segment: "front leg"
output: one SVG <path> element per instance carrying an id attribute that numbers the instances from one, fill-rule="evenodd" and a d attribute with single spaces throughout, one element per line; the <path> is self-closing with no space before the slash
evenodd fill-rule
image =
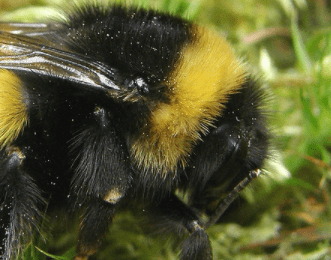
<path id="1" fill-rule="evenodd" d="M 162 225 L 166 225 L 165 228 L 168 229 L 172 229 L 180 232 L 181 233 L 186 230 L 190 234 L 188 238 L 183 242 L 180 257 L 181 260 L 212 260 L 212 253 L 210 243 L 208 236 L 204 230 L 203 224 L 195 212 L 188 206 L 180 200 L 174 195 L 172 195 L 162 200 L 162 202 L 153 207 L 152 207 L 151 211 L 156 214 L 156 219 L 159 219 L 163 221 Z"/>
<path id="2" fill-rule="evenodd" d="M 104 108 L 97 108 L 93 114 L 88 126 L 86 126 L 74 140 L 72 153 L 76 153 L 75 164 L 75 172 L 72 183 L 72 189 L 77 205 L 82 204 L 86 207 L 82 217 L 78 242 L 76 260 L 88 259 L 88 256 L 96 252 L 112 221 L 117 203 L 124 197 L 127 191 L 131 187 L 132 176 L 128 161 L 128 153 L 125 145 L 118 136 L 111 121 L 111 116 Z"/>

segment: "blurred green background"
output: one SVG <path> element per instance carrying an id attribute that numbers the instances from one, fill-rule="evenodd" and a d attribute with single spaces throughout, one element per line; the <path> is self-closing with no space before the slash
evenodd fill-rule
<path id="1" fill-rule="evenodd" d="M 155 8 L 174 13 L 208 27 L 227 38 L 232 44 L 237 54 L 247 62 L 250 70 L 261 77 L 274 98 L 268 105 L 274 114 L 270 120 L 270 125 L 275 134 L 275 157 L 266 164 L 266 174 L 256 181 L 245 190 L 218 224 L 208 230 L 212 245 L 215 259 L 330 259 L 331 217 L 330 199 L 331 157 L 331 62 L 330 0 L 234 0 L 230 1 L 208 0 L 170 0 L 128 1 L 124 3 Z M 178 238 L 167 239 L 146 234 L 137 224 L 130 212 L 117 215 L 107 239 L 94 259 L 176 259 L 178 255 Z M 56 255 L 56 259 L 69 259 L 73 256 L 76 234 L 70 219 L 64 225 L 60 213 L 47 222 L 52 235 L 44 234 L 47 242 L 37 240 L 27 248 L 24 259 L 47 259 L 41 251 Z M 59 9 L 81 1 L 47 0 L 0 0 L 0 20 L 5 21 L 43 22 L 52 20 L 59 15 Z"/>

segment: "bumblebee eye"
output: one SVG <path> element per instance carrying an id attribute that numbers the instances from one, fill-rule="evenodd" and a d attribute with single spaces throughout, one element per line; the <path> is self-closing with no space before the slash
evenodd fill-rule
<path id="1" fill-rule="evenodd" d="M 148 85 L 144 79 L 140 77 L 132 80 L 127 80 L 129 81 L 125 82 L 128 88 L 132 88 L 137 89 L 138 92 L 142 94 L 146 94 L 150 92 L 149 91 Z"/>

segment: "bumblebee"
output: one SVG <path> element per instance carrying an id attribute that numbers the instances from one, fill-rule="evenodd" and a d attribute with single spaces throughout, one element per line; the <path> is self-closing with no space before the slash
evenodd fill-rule
<path id="1" fill-rule="evenodd" d="M 119 5 L 105 6 L 92 4 L 77 8 L 62 22 L 43 24 L 4 23 L 0 25 L 0 207 L 2 246 L 2 259 L 17 259 L 34 232 L 39 231 L 46 208 L 70 206 L 81 213 L 75 260 L 84 260 L 96 252 L 113 219 L 116 209 L 130 209 L 140 204 L 146 210 L 146 218 L 151 216 L 162 225 L 189 235 L 181 246 L 180 259 L 212 259 L 212 252 L 205 228 L 215 223 L 238 193 L 259 174 L 270 149 L 270 138 L 264 104 L 264 91 L 249 75 L 226 41 L 215 33 L 184 19 L 156 11 L 125 7 Z M 178 198 L 178 190 L 188 195 L 186 201 Z M 209 221 L 203 224 L 202 215 L 209 216 Z"/>

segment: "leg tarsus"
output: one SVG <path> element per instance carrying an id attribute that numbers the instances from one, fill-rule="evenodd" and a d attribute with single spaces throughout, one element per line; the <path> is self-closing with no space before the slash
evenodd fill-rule
<path id="1" fill-rule="evenodd" d="M 175 230 L 179 231 L 186 230 L 191 234 L 184 242 L 183 241 L 181 255 L 180 253 L 181 260 L 212 260 L 212 252 L 209 239 L 207 234 L 204 230 L 203 225 L 199 218 L 194 210 L 181 201 L 177 196 L 173 195 L 164 200 L 155 207 L 156 213 L 164 220 L 165 217 L 168 222 L 167 225 L 170 227 L 175 227 Z"/>
<path id="2" fill-rule="evenodd" d="M 211 260 L 212 258 L 212 253 L 210 243 L 208 236 L 204 230 L 199 226 L 197 226 L 187 239 L 183 242 L 180 257 L 181 260 Z"/>
<path id="3" fill-rule="evenodd" d="M 87 206 L 80 224 L 80 231 L 78 239 L 77 250 L 76 249 L 77 254 L 74 259 L 77 260 L 83 260 L 88 258 L 88 256 L 94 254 L 98 248 L 101 244 L 102 240 L 108 231 L 109 227 L 112 222 L 115 210 L 115 205 L 106 202 L 99 199 L 94 200 L 96 201 L 91 201 L 88 206 Z"/>
<path id="4" fill-rule="evenodd" d="M 214 213 L 210 218 L 208 222 L 205 225 L 205 229 L 206 229 L 215 224 L 220 218 L 230 205 L 237 197 L 242 190 L 254 179 L 258 177 L 261 173 L 261 169 L 255 169 L 257 170 L 250 171 L 248 176 L 235 186 L 234 188 L 227 196 L 219 205 L 216 209 Z"/>

